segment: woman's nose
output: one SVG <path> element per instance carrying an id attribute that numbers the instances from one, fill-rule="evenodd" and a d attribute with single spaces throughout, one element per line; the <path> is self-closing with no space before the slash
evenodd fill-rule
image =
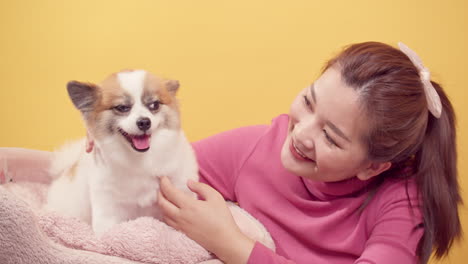
<path id="1" fill-rule="evenodd" d="M 297 124 L 296 129 L 297 127 L 296 140 L 301 144 L 308 150 L 312 150 L 314 147 L 314 131 L 313 126 L 309 123 L 299 123 L 301 124 Z"/>

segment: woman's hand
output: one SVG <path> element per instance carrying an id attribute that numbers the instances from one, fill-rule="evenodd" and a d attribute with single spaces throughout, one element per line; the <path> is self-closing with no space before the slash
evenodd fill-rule
<path id="1" fill-rule="evenodd" d="M 162 177 L 160 184 L 160 191 L 158 195 L 158 205 L 162 210 L 164 214 L 164 220 L 167 224 L 184 233 L 190 238 L 198 243 L 207 250 L 214 254 L 225 263 L 246 263 L 254 246 L 255 242 L 243 234 L 236 224 L 221 194 L 211 187 L 203 183 L 188 181 L 188 187 L 200 197 L 200 200 L 193 197 L 174 187 L 166 177 Z"/>

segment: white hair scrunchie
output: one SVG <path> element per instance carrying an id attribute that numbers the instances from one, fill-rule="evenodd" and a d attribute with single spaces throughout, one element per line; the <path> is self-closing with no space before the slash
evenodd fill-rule
<path id="1" fill-rule="evenodd" d="M 412 50 L 407 46 L 401 42 L 398 43 L 399 48 L 412 62 L 419 71 L 420 78 L 423 85 L 428 106 L 428 110 L 437 118 L 440 118 L 442 111 L 442 107 L 440 98 L 437 92 L 431 82 L 430 71 L 423 65 L 422 61 L 418 55 Z"/>

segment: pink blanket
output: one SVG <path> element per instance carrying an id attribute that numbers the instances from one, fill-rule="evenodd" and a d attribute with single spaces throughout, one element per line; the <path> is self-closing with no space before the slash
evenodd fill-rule
<path id="1" fill-rule="evenodd" d="M 88 224 L 76 219 L 63 216 L 45 210 L 41 207 L 45 201 L 48 185 L 44 183 L 25 181 L 0 185 L 0 263 L 46 263 L 50 264 L 59 263 L 214 263 L 219 262 L 215 257 L 189 238 L 158 220 L 146 216 L 114 226 L 101 237 L 96 237 Z M 235 219 L 241 229 L 255 239 L 274 249 L 273 242 L 266 231 L 258 228 L 264 228 L 255 223 L 240 210 L 231 208 Z"/>

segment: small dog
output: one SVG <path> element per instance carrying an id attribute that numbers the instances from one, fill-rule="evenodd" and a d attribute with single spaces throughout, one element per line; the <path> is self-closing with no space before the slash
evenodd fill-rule
<path id="1" fill-rule="evenodd" d="M 101 234 L 115 224 L 142 216 L 150 216 L 161 219 L 162 215 L 155 204 L 159 187 L 159 176 L 167 176 L 175 186 L 195 196 L 186 186 L 187 179 L 198 180 L 198 169 L 195 155 L 191 146 L 181 129 L 178 103 L 175 96 L 179 86 L 178 81 L 162 79 L 142 70 L 126 70 L 111 75 L 99 85 L 74 81 L 68 82 L 67 89 L 74 106 L 82 113 L 88 132 L 88 136 L 94 143 L 92 149 L 86 150 L 88 141 L 82 140 L 65 146 L 57 152 L 51 166 L 51 174 L 57 177 L 51 185 L 48 194 L 47 208 L 69 216 L 76 217 L 91 224 L 95 233 Z"/>

